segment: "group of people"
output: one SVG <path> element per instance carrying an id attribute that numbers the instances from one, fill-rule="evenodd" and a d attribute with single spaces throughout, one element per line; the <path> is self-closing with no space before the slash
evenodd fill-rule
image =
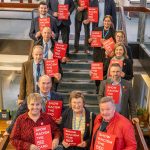
<path id="1" fill-rule="evenodd" d="M 93 62 L 103 62 L 103 81 L 97 80 L 95 81 L 96 87 L 96 92 L 98 95 L 98 104 L 100 109 L 100 113 L 97 116 L 86 108 L 86 100 L 82 92 L 76 90 L 71 92 L 69 99 L 69 108 L 62 107 L 61 117 L 54 120 L 51 116 L 47 114 L 46 108 L 47 102 L 53 100 L 58 101 L 58 100 L 63 102 L 63 97 L 54 91 L 57 91 L 58 84 L 63 75 L 61 64 L 70 61 L 69 54 L 69 45 L 70 25 L 71 23 L 70 16 L 74 9 L 76 9 L 75 20 L 75 41 L 74 46 L 75 48 L 74 53 L 78 53 L 79 47 L 79 41 L 82 24 L 83 23 L 85 31 L 85 53 L 89 54 L 90 43 L 94 40 L 90 36 L 90 23 L 88 17 L 88 8 L 80 6 L 81 0 L 47 0 L 47 2 L 40 2 L 38 8 L 39 16 L 33 19 L 31 23 L 31 27 L 29 35 L 34 41 L 34 46 L 29 55 L 29 60 L 23 63 L 20 84 L 20 90 L 18 100 L 18 104 L 19 106 L 15 117 L 3 135 L 10 135 L 11 143 L 19 150 L 39 150 L 40 148 L 36 144 L 34 130 L 35 127 L 39 127 L 45 125 L 49 125 L 51 129 L 51 149 L 62 150 L 64 149 L 69 150 L 84 150 L 89 149 L 91 150 L 102 149 L 106 143 L 104 138 L 100 146 L 98 145 L 99 135 L 104 133 L 108 136 L 114 136 L 115 140 L 113 148 L 115 150 L 120 150 L 125 149 L 136 150 L 137 144 L 135 138 L 134 130 L 132 124 L 139 122 L 136 113 L 135 103 L 131 81 L 133 77 L 133 62 L 131 49 L 125 42 L 125 35 L 123 31 L 115 31 L 116 25 L 116 9 L 114 0 L 89 0 L 89 7 L 98 7 L 99 15 L 99 21 L 96 23 L 92 23 L 92 31 L 102 31 L 101 47 L 93 47 Z M 45 67 L 44 60 L 53 58 L 53 51 L 55 42 L 57 42 L 61 31 L 62 41 L 68 45 L 66 53 L 66 57 L 64 57 L 58 61 L 59 72 L 50 77 L 45 74 Z M 64 133 L 64 129 L 76 130 L 80 132 L 80 143 L 73 145 L 66 141 Z M 69 10 L 69 15 L 67 20 L 62 20 L 58 19 L 58 6 L 61 5 L 67 5 Z M 107 95 L 107 86 L 119 86 L 119 96 L 117 104 L 113 98 Z M 103 42 L 111 37 L 116 44 L 114 49 L 111 54 L 108 55 L 107 51 L 103 48 Z M 50 21 L 49 27 L 44 27 L 40 31 L 39 22 L 39 18 L 48 18 Z M 121 61 L 122 65 L 118 63 L 111 63 L 112 60 Z M 102 5 L 103 10 L 99 9 Z M 133 122 L 131 123 L 129 119 Z"/>

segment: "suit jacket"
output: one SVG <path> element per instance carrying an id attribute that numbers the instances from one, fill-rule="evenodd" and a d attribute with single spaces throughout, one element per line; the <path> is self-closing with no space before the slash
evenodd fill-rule
<path id="1" fill-rule="evenodd" d="M 33 19 L 32 18 L 31 25 L 31 26 L 29 34 L 30 38 L 34 40 L 35 41 L 39 40 L 35 38 L 36 33 L 39 31 L 40 31 L 39 26 L 39 20 L 38 22 L 39 17 L 40 16 L 37 17 Z M 55 37 L 57 40 L 58 36 L 57 21 L 54 17 L 51 16 L 47 16 L 50 18 L 50 26 L 51 30 L 55 33 Z"/>
<path id="2" fill-rule="evenodd" d="M 92 135 L 92 130 L 90 134 L 90 128 L 93 129 L 94 122 L 95 118 L 96 117 L 94 113 L 92 113 L 91 122 L 92 120 L 92 127 L 90 127 L 90 113 L 86 108 L 85 110 L 85 131 L 83 136 L 83 140 L 87 142 L 87 148 L 71 147 L 70 147 L 65 150 L 69 149 L 67 150 L 85 150 L 89 148 L 90 144 L 91 137 Z M 60 126 L 62 131 L 63 131 L 63 127 L 64 128 L 72 129 L 72 122 L 73 116 L 73 112 L 71 108 L 67 108 L 69 109 L 66 109 L 62 115 L 62 122 Z"/>
<path id="3" fill-rule="evenodd" d="M 116 8 L 114 0 L 105 0 L 105 4 L 104 13 L 106 15 L 111 15 L 113 20 L 114 27 L 116 30 Z"/>
<path id="4" fill-rule="evenodd" d="M 48 10 L 49 14 L 53 16 L 54 11 L 55 12 L 58 12 L 58 3 L 59 5 L 58 0 L 46 0 L 46 1 L 49 11 Z M 71 16 L 71 12 L 72 13 L 74 9 L 74 5 L 73 0 L 65 0 L 64 4 L 68 4 L 69 6 L 69 10 Z M 69 16 L 68 20 L 58 20 L 57 18 L 57 26 L 58 26 L 62 23 L 67 26 L 70 26 L 71 23 L 70 16 Z"/>
<path id="5" fill-rule="evenodd" d="M 8 128 L 6 129 L 8 133 L 11 133 L 13 127 L 15 122 L 18 117 L 19 116 L 24 113 L 28 110 L 27 105 L 27 101 L 24 101 L 18 109 L 14 118 Z M 50 92 L 51 96 L 51 100 L 62 100 L 63 102 L 63 97 L 60 95 L 52 91 Z"/>
<path id="6" fill-rule="evenodd" d="M 132 86 L 129 82 L 123 79 L 121 79 L 121 88 L 122 92 L 121 103 L 121 110 L 120 114 L 121 114 L 127 118 L 129 118 L 129 113 L 132 117 L 133 118 L 136 116 L 135 101 L 134 99 Z M 113 82 L 109 79 L 102 81 L 100 87 L 98 98 L 99 100 L 103 97 L 105 96 L 105 88 L 107 84 L 111 84 Z"/>

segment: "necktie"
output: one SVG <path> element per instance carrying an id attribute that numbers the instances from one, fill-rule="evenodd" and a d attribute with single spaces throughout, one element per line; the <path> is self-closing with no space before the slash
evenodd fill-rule
<path id="1" fill-rule="evenodd" d="M 44 58 L 48 58 L 48 43 L 46 43 L 45 49 Z"/>
<path id="2" fill-rule="evenodd" d="M 48 96 L 44 96 L 42 102 L 42 112 L 45 112 L 46 110 L 46 105 L 48 98 Z"/>
<path id="3" fill-rule="evenodd" d="M 40 64 L 37 64 L 37 68 L 36 77 L 36 81 L 37 83 L 41 74 L 40 73 Z M 37 84 L 37 91 L 35 92 L 39 92 L 39 88 Z"/>

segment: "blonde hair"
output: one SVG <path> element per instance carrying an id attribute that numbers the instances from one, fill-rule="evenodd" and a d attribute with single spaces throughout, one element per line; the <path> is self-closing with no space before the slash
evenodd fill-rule
<path id="1" fill-rule="evenodd" d="M 43 51 L 44 47 L 40 45 L 35 45 L 32 50 L 32 55 L 34 52 L 34 50 L 38 48 L 42 50 L 40 51 Z"/>
<path id="2" fill-rule="evenodd" d="M 38 102 L 42 103 L 42 98 L 40 94 L 38 93 L 33 93 L 29 94 L 29 96 L 27 98 L 27 104 L 29 105 L 31 101 Z"/>
<path id="3" fill-rule="evenodd" d="M 82 92 L 77 90 L 75 90 L 70 93 L 69 102 L 69 107 L 71 107 L 71 102 L 73 98 L 81 98 L 83 100 L 83 104 L 85 104 L 85 98 Z"/>
<path id="4" fill-rule="evenodd" d="M 117 34 L 117 33 L 121 33 L 124 37 L 125 39 L 125 32 L 123 30 L 119 30 L 115 32 L 115 38 Z"/>
<path id="5" fill-rule="evenodd" d="M 44 30 L 49 30 L 51 34 L 52 31 L 50 27 L 44 27 L 42 30 L 42 34 Z"/>

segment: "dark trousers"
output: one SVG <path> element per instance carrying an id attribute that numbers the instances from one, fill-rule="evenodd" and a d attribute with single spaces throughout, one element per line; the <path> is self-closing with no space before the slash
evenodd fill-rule
<path id="1" fill-rule="evenodd" d="M 75 41 L 74 46 L 76 50 L 79 50 L 79 42 L 81 29 L 82 25 L 82 21 L 80 21 L 75 18 Z M 84 24 L 85 38 L 84 44 L 85 48 L 85 50 L 88 50 L 89 48 L 88 38 L 89 39 L 90 28 L 89 24 Z"/>
<path id="2" fill-rule="evenodd" d="M 94 30 L 94 28 L 98 27 L 98 23 L 92 23 L 92 30 Z"/>
<path id="3" fill-rule="evenodd" d="M 66 56 L 69 56 L 69 36 L 70 32 L 70 28 L 69 24 L 68 26 L 63 24 L 62 22 L 58 27 L 58 32 L 60 36 L 60 32 L 61 30 L 61 35 L 63 43 L 68 44 L 67 51 L 66 52 Z"/>

